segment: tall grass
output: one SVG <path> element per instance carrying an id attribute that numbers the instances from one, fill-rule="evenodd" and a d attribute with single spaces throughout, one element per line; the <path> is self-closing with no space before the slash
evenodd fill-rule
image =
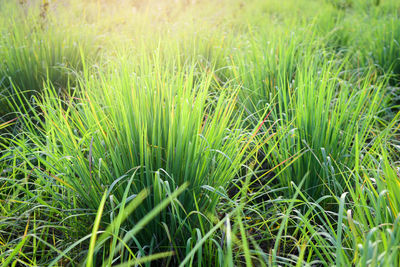
<path id="1" fill-rule="evenodd" d="M 389 0 L 373 1 L 209 1 L 120 1 L 60 1 L 0 1 L 1 106 L 0 141 L 0 263 L 5 266 L 330 266 L 397 266 L 399 262 L 399 185 L 398 40 L 398 2 Z"/>
<path id="2" fill-rule="evenodd" d="M 64 194 L 73 200 L 66 208 L 77 206 L 87 209 L 96 209 L 101 203 L 102 192 L 108 189 L 113 201 L 104 207 L 107 212 L 119 206 L 125 193 L 130 200 L 143 189 L 149 189 L 151 194 L 125 223 L 132 226 L 154 206 L 170 195 L 176 187 L 188 182 L 189 188 L 177 198 L 181 204 L 169 208 L 169 212 L 159 215 L 156 221 L 141 231 L 136 239 L 141 243 L 150 241 L 157 247 L 171 244 L 179 254 L 178 245 L 189 237 L 198 219 L 194 212 L 198 206 L 205 215 L 215 210 L 219 197 L 216 191 L 230 183 L 240 170 L 251 136 L 239 128 L 240 115 L 233 114 L 236 96 L 221 93 L 215 101 L 208 101 L 211 75 L 205 72 L 198 83 L 194 81 L 194 68 L 190 63 L 181 67 L 172 61 L 167 65 L 162 65 L 156 54 L 153 58 L 144 58 L 138 67 L 131 65 L 127 59 L 102 71 L 97 71 L 90 77 L 88 70 L 79 82 L 80 92 L 60 102 L 53 87 L 47 89 L 42 102 L 31 117 L 23 117 L 25 124 L 34 126 L 23 134 L 27 140 L 22 151 L 14 150 L 13 154 L 28 163 L 30 171 L 24 175 L 35 175 L 38 184 L 50 178 L 60 182 L 67 187 L 61 191 L 52 188 L 51 195 Z M 63 140 L 61 147 L 58 140 Z"/>
<path id="3" fill-rule="evenodd" d="M 335 195 L 343 191 L 344 182 L 335 177 L 335 166 L 332 161 L 348 167 L 354 166 L 354 157 L 353 144 L 357 133 L 361 146 L 368 146 L 370 136 L 375 126 L 375 117 L 381 110 L 387 101 L 384 90 L 386 83 L 375 78 L 373 71 L 361 77 L 344 70 L 347 60 L 337 60 L 331 55 L 325 53 L 320 47 L 317 40 L 312 37 L 303 42 L 293 35 L 276 41 L 261 42 L 262 46 L 256 46 L 250 52 L 252 56 L 249 60 L 241 58 L 238 54 L 236 75 L 238 82 L 242 84 L 242 101 L 249 116 L 254 118 L 255 122 L 264 119 L 258 112 L 266 108 L 271 110 L 271 114 L 263 124 L 265 131 L 271 131 L 276 133 L 274 142 L 265 146 L 269 150 L 271 145 L 274 146 L 274 157 L 267 159 L 271 167 L 280 165 L 277 170 L 285 170 L 281 177 L 283 185 L 290 186 L 292 180 L 298 185 L 305 175 L 309 177 L 304 183 L 304 189 L 316 196 L 327 189 L 334 190 Z M 289 167 L 282 163 L 296 157 L 303 154 L 298 160 Z M 305 30 L 304 35 L 309 32 Z M 285 137 L 281 136 L 286 133 Z"/>
<path id="4" fill-rule="evenodd" d="M 82 67 L 80 54 L 80 50 L 84 49 L 86 56 L 90 58 L 96 48 L 94 47 L 95 39 L 90 36 L 90 32 L 86 25 L 73 25 L 50 12 L 34 1 L 25 4 L 19 4 L 13 1 L 1 1 L 1 16 L 4 16 L 2 27 L 2 35 L 0 39 L 0 50 L 1 60 L 0 75 L 1 79 L 0 85 L 2 97 L 0 115 L 4 115 L 10 111 L 7 99 L 18 93 L 24 92 L 29 101 L 31 95 L 41 91 L 46 80 L 50 79 L 60 92 L 64 91 L 69 83 L 74 84 L 74 73 L 80 71 Z"/>

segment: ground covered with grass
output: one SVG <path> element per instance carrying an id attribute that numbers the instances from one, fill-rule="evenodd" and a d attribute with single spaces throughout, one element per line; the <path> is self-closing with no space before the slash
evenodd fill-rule
<path id="1" fill-rule="evenodd" d="M 393 0 L 166 0 L 39 0 L 0 0 L 0 266 L 373 266 L 400 266 L 400 2 Z"/>

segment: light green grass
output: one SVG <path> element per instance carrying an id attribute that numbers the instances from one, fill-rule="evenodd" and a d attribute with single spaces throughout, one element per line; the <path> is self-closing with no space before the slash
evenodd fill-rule
<path id="1" fill-rule="evenodd" d="M 396 266 L 400 264 L 399 139 L 399 20 L 400 4 L 393 0 L 259 1 L 222 0 L 172 1 L 88 1 L 66 0 L 40 1 L 0 1 L 0 265 L 9 266 L 353 266 Z"/>

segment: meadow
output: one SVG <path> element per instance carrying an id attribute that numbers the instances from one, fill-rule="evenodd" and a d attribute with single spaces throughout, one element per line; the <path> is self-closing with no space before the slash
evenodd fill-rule
<path id="1" fill-rule="evenodd" d="M 24 0 L 0 0 L 0 266 L 282 266 L 400 266 L 400 2 L 395 0 Z"/>

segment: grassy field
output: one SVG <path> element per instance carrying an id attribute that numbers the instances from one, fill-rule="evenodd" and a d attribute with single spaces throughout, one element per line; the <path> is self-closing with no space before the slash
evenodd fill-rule
<path id="1" fill-rule="evenodd" d="M 362 266 L 400 266 L 400 2 L 395 0 L 38 0 L 0 0 L 0 266 Z"/>

